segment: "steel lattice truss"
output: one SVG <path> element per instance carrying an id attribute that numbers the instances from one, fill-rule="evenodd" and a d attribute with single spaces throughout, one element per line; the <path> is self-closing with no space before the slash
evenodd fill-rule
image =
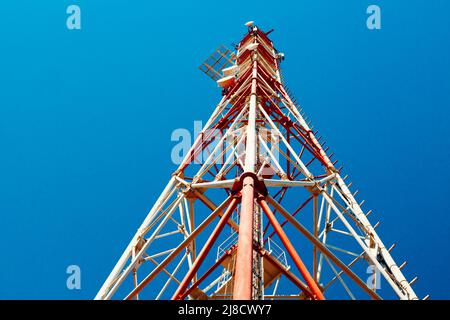
<path id="1" fill-rule="evenodd" d="M 267 35 L 255 26 L 250 26 L 248 32 L 239 44 L 233 69 L 223 90 L 223 97 L 182 163 L 174 173 L 97 295 L 96 299 L 124 298 L 129 299 L 227 299 L 232 298 L 275 299 L 279 298 L 308 299 L 379 299 L 384 298 L 417 299 L 416 295 L 380 238 L 363 210 L 328 154 L 328 150 L 312 130 L 286 90 L 279 66 L 282 56 L 274 47 Z"/>

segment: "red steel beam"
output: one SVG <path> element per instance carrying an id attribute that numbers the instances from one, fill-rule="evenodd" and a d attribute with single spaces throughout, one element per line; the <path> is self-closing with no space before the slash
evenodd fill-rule
<path id="1" fill-rule="evenodd" d="M 376 300 L 380 300 L 381 298 L 377 293 L 368 287 L 366 283 L 359 278 L 350 268 L 350 265 L 348 266 L 344 263 L 329 250 L 324 244 L 305 228 L 287 211 L 275 200 L 269 196 L 268 199 L 269 203 L 274 207 L 278 209 L 281 214 L 299 231 L 321 251 L 325 255 L 333 262 L 348 276 L 366 292 L 371 297 Z"/>
<path id="2" fill-rule="evenodd" d="M 197 236 L 219 216 L 223 215 L 222 211 L 231 203 L 232 199 L 233 198 L 229 197 L 223 202 L 218 206 L 211 209 L 213 211 L 209 217 L 204 220 L 201 224 L 196 227 L 186 239 L 181 242 L 177 248 L 173 251 L 152 271 L 140 282 L 138 286 L 129 293 L 125 298 L 125 300 L 130 300 L 138 294 L 166 267 L 172 262 L 174 258 L 180 254 L 183 250 L 187 248 Z"/>
<path id="3" fill-rule="evenodd" d="M 254 180 L 252 176 L 246 176 L 243 181 L 240 218 L 237 255 L 236 256 L 236 270 L 233 293 L 233 300 L 251 300 L 252 296 L 252 278 L 253 256 L 253 223 L 254 201 Z"/>
<path id="4" fill-rule="evenodd" d="M 266 251 L 262 250 L 261 254 L 267 258 L 285 277 L 293 283 L 301 290 L 307 295 L 314 300 L 314 296 L 306 285 L 292 273 L 287 270 L 284 266 L 282 266 L 280 262 L 272 256 Z"/>
<path id="5" fill-rule="evenodd" d="M 181 299 L 182 295 L 186 290 L 189 284 L 196 273 L 209 252 L 215 241 L 226 224 L 231 214 L 237 205 L 238 203 L 238 199 L 234 197 L 226 211 L 221 218 L 211 235 L 206 242 L 203 248 L 197 257 L 194 263 L 189 271 L 179 286 L 172 298 L 172 300 L 177 300 Z"/>
<path id="6" fill-rule="evenodd" d="M 320 300 L 324 300 L 325 298 L 322 292 L 315 281 L 312 277 L 303 263 L 300 257 L 287 236 L 271 210 L 267 203 L 264 199 L 258 199 L 258 202 L 265 213 L 276 232 L 288 252 L 308 285 L 309 288 L 313 294 L 315 299 Z"/>
<path id="7" fill-rule="evenodd" d="M 281 194 L 280 198 L 277 201 L 281 203 L 282 200 L 287 190 L 287 187 L 283 187 L 272 197 L 275 198 L 280 194 Z M 264 229 L 262 235 L 265 236 L 270 225 L 268 224 L 267 224 Z M 274 211 L 275 213 L 277 212 L 275 211 Z"/>
<path id="8" fill-rule="evenodd" d="M 211 267 L 196 281 L 195 281 L 189 289 L 185 291 L 185 293 L 181 295 L 180 300 L 182 300 L 186 298 L 192 291 L 194 289 L 198 287 L 200 283 L 206 279 L 225 259 L 232 254 L 235 249 L 235 247 L 233 247 L 228 250 L 214 263 L 212 267 Z"/>
<path id="9" fill-rule="evenodd" d="M 313 198 L 313 196 L 310 196 L 306 201 L 295 210 L 292 214 L 293 217 L 305 207 Z M 269 235 L 268 235 L 264 241 L 265 244 L 268 240 L 268 238 L 271 238 L 275 233 L 275 231 L 274 231 Z M 281 223 L 281 227 L 282 227 L 287 224 L 288 220 L 283 220 L 285 221 Z M 275 208 L 274 213 L 276 213 L 276 209 Z M 269 225 L 270 224 L 267 224 L 267 228 Z M 276 201 L 279 202 L 281 201 Z"/>

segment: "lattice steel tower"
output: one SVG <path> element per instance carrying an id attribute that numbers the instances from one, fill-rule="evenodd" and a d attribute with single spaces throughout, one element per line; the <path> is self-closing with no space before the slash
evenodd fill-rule
<path id="1" fill-rule="evenodd" d="M 249 21 L 248 31 L 233 52 L 222 45 L 200 68 L 215 80 L 222 89 L 222 98 L 180 165 L 155 203 L 97 295 L 96 299 L 124 298 L 129 299 L 322 299 L 375 299 L 386 298 L 417 299 L 410 282 L 406 280 L 401 270 L 404 265 L 397 266 L 390 254 L 391 249 L 386 248 L 368 218 L 369 212 L 364 212 L 346 183 L 321 140 L 306 121 L 303 113 L 287 90 L 280 72 L 280 63 L 285 56 L 276 50 L 268 35 Z"/>

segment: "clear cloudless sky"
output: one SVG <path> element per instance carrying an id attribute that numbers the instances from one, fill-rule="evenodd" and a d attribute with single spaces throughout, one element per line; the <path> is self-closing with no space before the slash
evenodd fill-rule
<path id="1" fill-rule="evenodd" d="M 225 1 L 71 0 L 50 1 L 16 0 L 0 3 L 0 299 L 92 299 L 176 167 L 171 161 L 171 132 L 178 127 L 193 130 L 194 120 L 206 120 L 221 96 L 216 84 L 198 70 L 200 63 L 221 44 L 237 43 L 246 31 L 244 23 L 253 19 L 263 29 L 275 29 L 271 36 L 277 48 L 287 56 L 282 65 L 288 86 L 329 145 L 360 192 L 359 199 L 366 199 L 365 209 L 373 208 L 372 221 L 382 220 L 379 232 L 386 245 L 398 242 L 393 254 L 398 263 L 409 260 L 404 272 L 409 279 L 419 275 L 415 288 L 421 298 L 427 294 L 436 299 L 450 298 L 450 252 L 449 123 L 450 113 L 450 2 L 445 0 L 365 0 L 241 1 L 233 3 Z M 371 31 L 366 28 L 366 8 L 371 4 L 380 5 L 382 12 L 382 30 Z M 66 29 L 66 8 L 71 4 L 80 5 L 82 17 L 82 30 Z M 82 274 L 81 290 L 67 290 L 66 285 L 66 266 L 79 264 Z"/>

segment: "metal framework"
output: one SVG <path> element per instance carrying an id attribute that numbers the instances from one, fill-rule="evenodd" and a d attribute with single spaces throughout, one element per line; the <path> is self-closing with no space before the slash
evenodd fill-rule
<path id="1" fill-rule="evenodd" d="M 96 299 L 315 299 L 418 299 L 415 293 L 401 271 L 404 265 L 398 266 L 376 232 L 377 223 L 373 226 L 368 219 L 370 212 L 364 212 L 349 187 L 332 157 L 286 88 L 280 72 L 280 63 L 285 55 L 276 50 L 267 34 L 249 22 L 247 32 L 237 47 L 237 53 L 219 50 L 217 63 L 210 56 L 205 70 L 222 88 L 222 97 L 200 134 L 137 231 L 98 293 Z M 215 68 L 218 64 L 223 65 L 222 69 Z"/>

